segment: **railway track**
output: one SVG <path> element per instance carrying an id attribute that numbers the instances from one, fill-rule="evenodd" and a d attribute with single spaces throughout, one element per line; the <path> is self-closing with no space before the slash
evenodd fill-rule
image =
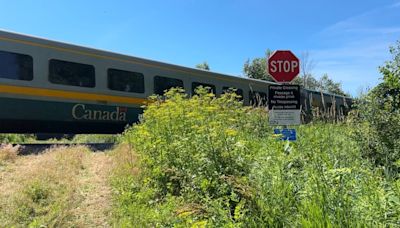
<path id="1" fill-rule="evenodd" d="M 18 153 L 20 155 L 38 154 L 50 148 L 59 147 L 80 146 L 84 146 L 88 147 L 91 151 L 95 152 L 99 152 L 109 150 L 113 148 L 115 144 L 113 143 L 24 143 L 20 144 L 13 144 L 13 146 L 19 146 Z"/>

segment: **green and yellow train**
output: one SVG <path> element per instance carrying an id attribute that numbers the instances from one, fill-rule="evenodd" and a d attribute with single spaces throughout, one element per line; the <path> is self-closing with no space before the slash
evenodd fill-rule
<path id="1" fill-rule="evenodd" d="M 137 122 L 146 98 L 153 94 L 161 94 L 167 89 L 174 87 L 183 87 L 188 94 L 192 94 L 195 88 L 201 85 L 210 87 L 214 93 L 218 95 L 228 88 L 236 88 L 238 93 L 242 96 L 245 104 L 251 104 L 257 101 L 266 102 L 269 82 L 238 77 L 200 70 L 94 49 L 8 32 L 0 30 L 0 133 L 7 133 L 115 133 L 122 132 L 127 125 Z M 330 102 L 334 101 L 338 108 L 346 105 L 350 100 L 346 98 L 302 89 L 303 110 L 307 110 L 311 104 L 320 106 L 323 96 L 325 101 Z"/>

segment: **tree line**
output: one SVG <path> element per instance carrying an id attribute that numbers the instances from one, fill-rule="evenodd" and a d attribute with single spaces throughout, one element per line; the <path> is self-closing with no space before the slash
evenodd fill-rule
<path id="1" fill-rule="evenodd" d="M 308 51 L 300 55 L 300 75 L 294 79 L 292 83 L 300 85 L 304 88 L 325 92 L 344 96 L 348 96 L 350 95 L 343 90 L 341 82 L 337 82 L 332 79 L 329 75 L 325 73 L 319 79 L 311 72 L 315 66 L 315 62 L 310 58 Z M 267 49 L 265 53 L 265 57 L 258 57 L 251 59 L 247 59 L 243 66 L 243 70 L 244 76 L 250 78 L 263 80 L 268 81 L 274 81 L 271 76 L 267 74 L 266 68 L 267 60 L 272 53 L 271 49 Z M 196 65 L 196 68 L 210 71 L 210 66 L 205 60 L 204 62 Z"/>

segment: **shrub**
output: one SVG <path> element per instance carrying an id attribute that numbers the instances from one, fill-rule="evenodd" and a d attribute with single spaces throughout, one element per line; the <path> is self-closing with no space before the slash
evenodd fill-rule
<path id="1" fill-rule="evenodd" d="M 207 94 L 206 89 L 200 88 L 197 95 L 188 100 L 183 92 L 177 89 L 167 92 L 163 101 L 160 97 L 153 97 L 152 103 L 147 107 L 140 125 L 135 126 L 124 133 L 124 139 L 132 145 L 139 155 L 140 160 L 142 188 L 151 189 L 154 202 L 162 201 L 171 197 L 176 198 L 184 196 L 190 205 L 183 205 L 180 215 L 195 214 L 200 219 L 216 213 L 215 220 L 228 220 L 239 219 L 239 209 L 249 197 L 251 190 L 249 186 L 247 177 L 250 173 L 254 158 L 255 146 L 254 139 L 264 136 L 268 130 L 266 113 L 257 109 L 253 110 L 243 106 L 234 93 L 226 94 L 217 99 L 211 94 Z"/>
<path id="2" fill-rule="evenodd" d="M 20 143 L 29 142 L 35 140 L 35 138 L 33 135 L 27 134 L 0 134 L 0 143 Z"/>
<path id="3" fill-rule="evenodd" d="M 75 135 L 72 140 L 68 140 L 65 142 L 80 143 L 115 143 L 117 140 L 118 135 L 102 134 L 78 134 L 80 135 Z"/>
<path id="4" fill-rule="evenodd" d="M 400 42 L 399 40 L 396 47 L 391 47 L 390 51 L 393 56 L 393 60 L 387 61 L 385 65 L 379 68 L 383 76 L 383 81 L 366 95 L 359 99 L 355 116 L 357 126 L 354 132 L 355 139 L 360 142 L 364 156 L 372 161 L 376 166 L 385 168 L 385 174 L 392 177 L 398 175 L 400 170 L 400 93 Z"/>
<path id="5" fill-rule="evenodd" d="M 118 171 L 113 178 L 116 207 L 115 212 L 116 226 L 153 226 L 270 227 L 327 226 L 391 226 L 400 225 L 400 200 L 399 182 L 382 178 L 381 169 L 373 169 L 370 163 L 361 157 L 362 153 L 357 142 L 350 138 L 352 125 L 341 124 L 316 123 L 297 127 L 298 142 L 288 142 L 280 140 L 281 135 L 272 135 L 272 129 L 267 123 L 268 117 L 264 110 L 245 107 L 236 100 L 235 94 L 225 94 L 220 99 L 200 88 L 197 95 L 187 99 L 181 90 L 174 89 L 165 94 L 165 100 L 155 96 L 145 110 L 141 123 L 127 130 L 121 139 L 129 144 L 131 156 L 124 154 L 125 159 L 118 158 Z"/>
<path id="6" fill-rule="evenodd" d="M 0 147 L 0 164 L 3 162 L 9 161 L 13 162 L 17 158 L 19 147 L 17 146 L 13 146 L 10 144 L 1 144 Z"/>

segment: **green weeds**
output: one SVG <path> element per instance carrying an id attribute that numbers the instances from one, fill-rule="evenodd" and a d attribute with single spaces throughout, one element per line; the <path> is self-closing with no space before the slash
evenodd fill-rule
<path id="1" fill-rule="evenodd" d="M 363 159 L 360 144 L 352 138 L 353 125 L 342 123 L 337 124 L 317 123 L 297 127 L 299 141 L 293 143 L 278 140 L 268 123 L 267 114 L 264 110 L 245 107 L 238 101 L 235 94 L 226 94 L 219 98 L 207 93 L 203 88 L 199 90 L 197 95 L 189 99 L 178 89 L 167 92 L 164 100 L 159 97 L 152 97 L 153 101 L 145 110 L 141 123 L 126 131 L 122 139 L 129 147 L 119 161 L 119 168 L 112 179 L 115 199 L 115 224 L 128 227 L 145 226 L 229 226 L 240 227 L 291 226 L 400 226 L 400 201 L 399 180 L 385 178 L 382 169 L 376 167 L 369 160 Z"/>

